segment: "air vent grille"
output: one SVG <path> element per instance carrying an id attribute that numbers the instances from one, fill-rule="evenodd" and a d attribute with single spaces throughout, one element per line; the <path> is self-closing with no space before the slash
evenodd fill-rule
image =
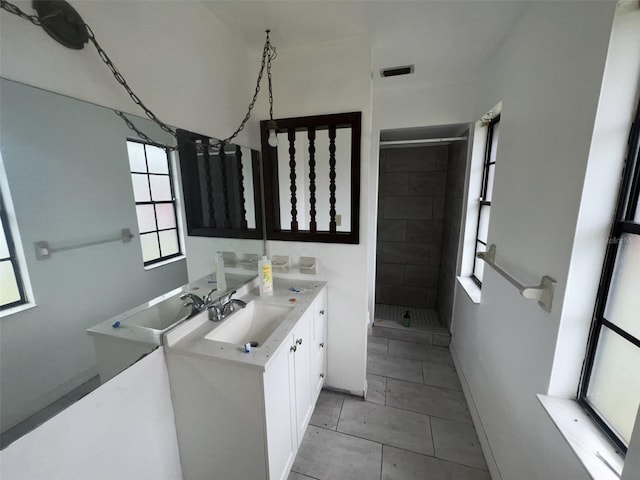
<path id="1" fill-rule="evenodd" d="M 414 65 L 408 65 L 406 66 L 401 66 L 381 69 L 380 73 L 382 78 L 389 77 L 407 75 L 414 73 Z"/>

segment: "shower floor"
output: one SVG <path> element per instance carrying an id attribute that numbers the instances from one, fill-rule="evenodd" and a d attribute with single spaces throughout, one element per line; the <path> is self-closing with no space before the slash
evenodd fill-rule
<path id="1" fill-rule="evenodd" d="M 373 335 L 378 336 L 422 343 L 441 345 L 448 346 L 450 339 L 450 334 L 448 330 L 440 324 L 436 310 L 408 306 L 381 304 L 376 304 L 373 329 Z M 403 326 L 404 316 L 408 310 L 410 317 L 410 327 Z"/>

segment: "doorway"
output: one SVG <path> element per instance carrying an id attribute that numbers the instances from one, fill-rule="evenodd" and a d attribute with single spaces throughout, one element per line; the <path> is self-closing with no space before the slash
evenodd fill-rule
<path id="1" fill-rule="evenodd" d="M 410 337 L 411 341 L 448 345 L 456 274 L 458 263 L 458 247 L 463 207 L 464 179 L 468 153 L 468 124 L 385 131 L 381 131 L 378 202 L 376 270 L 376 296 L 374 333 L 395 338 Z"/>

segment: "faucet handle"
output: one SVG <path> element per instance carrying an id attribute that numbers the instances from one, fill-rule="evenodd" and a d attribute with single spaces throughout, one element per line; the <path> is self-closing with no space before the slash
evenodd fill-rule
<path id="1" fill-rule="evenodd" d="M 204 301 L 206 304 L 210 303 L 211 299 L 211 294 L 217 290 L 214 286 L 204 297 Z"/>
<path id="2" fill-rule="evenodd" d="M 232 296 L 238 291 L 234 290 L 228 294 L 224 295 L 221 295 L 218 300 L 221 305 L 230 301 L 232 297 Z M 226 300 L 225 302 L 225 298 L 226 296 Z"/>

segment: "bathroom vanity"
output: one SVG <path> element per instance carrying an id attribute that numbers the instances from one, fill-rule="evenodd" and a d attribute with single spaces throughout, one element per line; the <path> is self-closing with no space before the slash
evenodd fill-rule
<path id="1" fill-rule="evenodd" d="M 164 335 L 173 328 L 188 319 L 192 314 L 192 309 L 179 297 L 184 293 L 193 293 L 203 297 L 215 286 L 210 274 L 173 290 L 87 329 L 87 333 L 92 336 L 97 360 L 97 367 L 101 382 L 104 383 L 162 344 Z M 238 288 L 251 288 L 251 281 L 256 278 L 254 274 L 227 273 L 226 277 L 227 291 L 217 292 L 211 295 L 215 298 Z"/>
<path id="2" fill-rule="evenodd" d="M 220 322 L 210 322 L 207 312 L 203 312 L 170 331 L 165 337 L 164 346 L 169 374 L 183 475 L 185 479 L 209 478 L 282 480 L 287 478 L 324 381 L 326 369 L 327 291 L 325 282 L 276 279 L 273 297 L 259 297 L 256 288 L 241 297 L 248 305 L 234 312 Z M 252 341 L 255 346 L 246 348 Z"/>

